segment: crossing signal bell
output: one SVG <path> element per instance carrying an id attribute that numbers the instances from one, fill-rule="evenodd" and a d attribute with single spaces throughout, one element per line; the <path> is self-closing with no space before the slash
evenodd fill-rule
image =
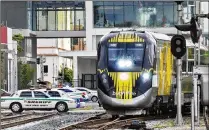
<path id="1" fill-rule="evenodd" d="M 200 37 L 202 33 L 202 30 L 200 28 L 200 26 L 199 26 L 197 17 L 192 17 L 190 21 L 190 24 L 176 25 L 175 26 L 178 30 L 183 31 L 190 31 L 190 35 L 193 42 L 194 43 L 198 43 Z"/>
<path id="2" fill-rule="evenodd" d="M 185 38 L 181 35 L 176 35 L 172 37 L 171 42 L 171 52 L 173 55 L 174 56 L 178 59 L 182 59 L 180 58 L 185 55 L 186 51 L 186 42 Z"/>

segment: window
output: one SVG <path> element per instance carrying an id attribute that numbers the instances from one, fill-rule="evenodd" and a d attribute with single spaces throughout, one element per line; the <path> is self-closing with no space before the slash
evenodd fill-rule
<path id="1" fill-rule="evenodd" d="M 194 59 L 194 48 L 188 48 L 188 59 Z"/>
<path id="2" fill-rule="evenodd" d="M 52 31 L 56 30 L 56 12 L 54 11 L 48 11 L 48 30 L 52 30 Z"/>
<path id="3" fill-rule="evenodd" d="M 74 12 L 76 13 L 75 17 L 76 15 L 75 20 L 75 30 L 78 30 L 76 31 L 80 30 L 84 30 L 84 23 L 85 19 L 84 18 L 84 13 L 86 13 L 82 10 L 78 10 Z"/>
<path id="4" fill-rule="evenodd" d="M 82 89 L 78 89 L 77 90 L 82 91 L 86 91 L 88 90 Z"/>
<path id="5" fill-rule="evenodd" d="M 37 21 L 38 25 L 37 26 L 37 30 L 44 31 L 48 30 L 47 29 L 47 23 L 46 25 L 47 21 L 46 22 L 47 18 L 47 11 L 43 10 L 45 11 L 37 11 Z"/>
<path id="6" fill-rule="evenodd" d="M 44 92 L 34 91 L 34 94 L 35 98 L 47 98 L 48 96 L 43 93 Z"/>
<path id="7" fill-rule="evenodd" d="M 32 97 L 32 95 L 31 91 L 23 91 L 25 92 L 21 92 L 20 97 Z"/>
<path id="8" fill-rule="evenodd" d="M 115 22 L 114 20 L 115 24 L 115 27 L 123 27 L 124 21 L 124 16 L 123 18 L 124 14 L 124 6 L 118 6 L 120 5 L 114 7 L 114 16 Z"/>
<path id="9" fill-rule="evenodd" d="M 200 51 L 200 64 L 203 65 L 209 65 L 209 51 L 201 50 Z"/>
<path id="10" fill-rule="evenodd" d="M 134 15 L 135 11 L 133 7 L 133 2 L 124 2 L 124 26 L 127 27 L 131 27 L 135 25 L 136 19 Z"/>
<path id="11" fill-rule="evenodd" d="M 44 73 L 48 73 L 48 65 L 44 65 Z"/>
<path id="12" fill-rule="evenodd" d="M 173 27 L 176 19 L 177 19 L 176 12 L 177 14 L 177 7 L 175 2 L 170 2 L 156 1 L 158 2 L 152 1 L 130 1 L 118 2 L 120 1 L 114 2 L 103 2 L 95 1 L 93 2 L 94 14 L 94 27 L 98 28 L 101 27 L 107 27 L 105 28 L 114 27 L 130 27 L 134 26 L 143 27 Z"/>
<path id="13" fill-rule="evenodd" d="M 54 91 L 49 91 L 48 94 L 52 97 L 61 97 L 59 93 L 60 92 Z"/>
<path id="14" fill-rule="evenodd" d="M 194 61 L 188 61 L 188 72 L 193 72 Z"/>
<path id="15" fill-rule="evenodd" d="M 33 10 L 32 14 L 33 22 L 33 30 L 42 31 L 47 31 L 54 30 L 52 31 L 61 30 L 84 30 L 85 28 L 85 2 L 64 1 L 58 1 L 50 2 L 44 1 L 42 2 L 33 2 Z"/>
<path id="16" fill-rule="evenodd" d="M 57 30 L 66 30 L 66 26 L 67 16 L 66 18 L 67 14 L 66 16 L 66 11 L 57 11 L 56 15 L 57 25 Z"/>
<path id="17" fill-rule="evenodd" d="M 61 90 L 65 92 L 74 92 L 68 89 L 58 89 Z"/>
<path id="18" fill-rule="evenodd" d="M 141 70 L 142 66 L 142 63 L 144 55 L 144 44 L 139 43 L 131 44 L 125 44 L 119 43 L 121 44 L 109 44 L 108 53 L 108 68 L 110 72 L 121 71 L 122 71 L 126 72 L 127 70 L 130 71 L 137 71 Z"/>
<path id="19" fill-rule="evenodd" d="M 66 22 L 67 26 L 67 30 L 75 30 L 75 26 L 74 28 L 75 24 L 75 11 L 69 10 L 66 11 L 67 15 L 66 13 L 67 17 L 66 15 L 67 19 L 67 24 Z M 66 8 L 69 9 L 74 9 L 72 7 L 70 8 Z"/>

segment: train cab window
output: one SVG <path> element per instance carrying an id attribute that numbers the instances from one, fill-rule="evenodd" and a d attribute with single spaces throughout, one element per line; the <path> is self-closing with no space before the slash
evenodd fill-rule
<path id="1" fill-rule="evenodd" d="M 129 71 L 141 71 L 142 67 L 143 60 L 144 56 L 144 52 L 145 44 L 141 43 L 129 44 L 119 43 L 121 44 L 109 44 L 108 51 L 108 70 L 111 72 L 120 71 L 124 72 Z"/>

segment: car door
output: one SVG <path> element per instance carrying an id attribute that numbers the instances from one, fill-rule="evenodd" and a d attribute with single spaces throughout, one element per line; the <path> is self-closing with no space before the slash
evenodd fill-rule
<path id="1" fill-rule="evenodd" d="M 33 91 L 34 95 L 34 99 L 36 100 L 35 106 L 38 108 L 43 109 L 52 108 L 52 101 L 49 96 L 44 93 L 45 92 L 37 91 Z"/>
<path id="2" fill-rule="evenodd" d="M 56 104 L 58 100 L 55 100 L 61 98 L 63 96 L 61 95 L 60 94 L 60 93 L 56 91 L 51 91 L 53 90 L 49 91 L 48 90 L 48 94 L 53 98 L 55 99 L 51 101 L 53 102 L 52 103 L 55 105 L 51 107 L 55 107 Z"/>
<path id="3" fill-rule="evenodd" d="M 21 103 L 23 108 L 33 108 L 34 100 L 33 99 L 32 92 L 30 91 L 22 91 L 19 96 L 20 98 L 24 98 L 23 99 L 20 103 Z"/>

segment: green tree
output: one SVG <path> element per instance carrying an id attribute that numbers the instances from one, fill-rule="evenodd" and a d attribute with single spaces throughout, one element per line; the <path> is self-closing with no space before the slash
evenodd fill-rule
<path id="1" fill-rule="evenodd" d="M 29 65 L 31 64 L 24 64 L 21 62 L 18 63 L 19 69 L 19 80 L 20 78 L 19 82 L 20 81 L 19 85 L 21 86 L 18 86 L 22 88 L 21 89 L 27 88 L 27 84 L 31 81 L 35 70 Z"/>
<path id="2" fill-rule="evenodd" d="M 72 82 L 73 78 L 73 70 L 67 67 L 65 67 L 64 70 L 64 81 L 68 82 Z M 62 76 L 62 68 L 61 66 L 61 71 L 59 72 L 59 76 Z"/>
<path id="3" fill-rule="evenodd" d="M 24 39 L 25 38 L 21 35 L 23 34 L 16 34 L 14 35 L 13 35 L 12 39 L 18 43 L 17 48 L 18 53 L 22 52 L 23 50 L 24 49 L 20 46 L 20 42 L 21 44 Z"/>

